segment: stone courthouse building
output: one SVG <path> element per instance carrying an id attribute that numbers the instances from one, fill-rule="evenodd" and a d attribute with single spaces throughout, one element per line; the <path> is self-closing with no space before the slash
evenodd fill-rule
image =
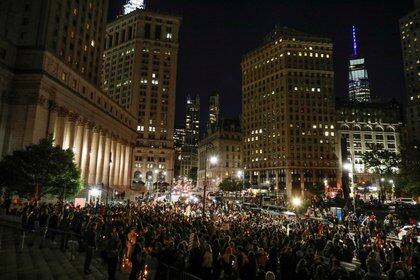
<path id="1" fill-rule="evenodd" d="M 53 134 L 55 145 L 61 146 L 65 149 L 72 148 L 75 154 L 75 161 L 80 168 L 85 185 L 93 185 L 110 182 L 111 186 L 117 189 L 130 187 L 131 181 L 133 148 L 136 138 L 136 117 L 113 101 L 99 89 L 101 67 L 108 2 L 100 0 L 79 1 L 1 0 L 0 5 L 0 155 L 3 156 L 32 143 L 36 143 L 41 139 Z"/>

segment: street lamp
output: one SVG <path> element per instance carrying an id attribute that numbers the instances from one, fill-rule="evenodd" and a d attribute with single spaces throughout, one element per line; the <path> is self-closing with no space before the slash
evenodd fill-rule
<path id="1" fill-rule="evenodd" d="M 242 192 L 243 190 L 242 196 L 243 204 L 245 201 L 245 174 L 244 170 L 238 170 L 237 173 L 238 178 L 242 178 Z"/>
<path id="2" fill-rule="evenodd" d="M 351 188 L 351 193 L 353 196 L 353 207 L 355 212 L 356 210 L 356 199 L 354 178 L 354 174 L 353 169 L 354 171 L 353 164 L 350 162 L 346 162 L 343 166 L 343 167 L 347 172 L 348 170 L 348 177 L 349 177 L 351 181 L 351 185 L 350 190 Z"/>
<path id="3" fill-rule="evenodd" d="M 217 156 L 214 155 L 209 158 L 208 157 L 208 150 L 209 148 L 213 148 L 213 145 L 211 144 L 207 144 L 205 147 L 205 157 L 204 172 L 205 170 L 204 177 L 204 181 L 203 200 L 203 217 L 205 217 L 206 199 L 207 181 L 207 161 L 209 161 L 210 165 L 213 164 L 213 165 L 217 163 L 218 161 L 218 160 Z"/>
<path id="4" fill-rule="evenodd" d="M 302 202 L 301 198 L 297 197 L 292 198 L 292 202 L 291 200 L 293 206 L 296 208 L 300 206 L 301 206 Z"/>

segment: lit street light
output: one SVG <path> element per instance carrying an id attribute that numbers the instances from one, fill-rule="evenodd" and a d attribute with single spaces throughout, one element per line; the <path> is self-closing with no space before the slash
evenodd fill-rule
<path id="1" fill-rule="evenodd" d="M 203 217 L 205 217 L 206 199 L 207 181 L 207 162 L 211 163 L 209 164 L 212 165 L 217 164 L 218 160 L 217 156 L 214 155 L 209 158 L 208 157 L 208 148 L 213 148 L 213 145 L 211 144 L 207 144 L 205 148 L 205 153 L 204 176 L 204 181 L 203 200 Z"/>
<path id="2" fill-rule="evenodd" d="M 292 198 L 292 202 L 291 200 L 293 206 L 296 208 L 301 206 L 302 202 L 301 198 L 297 197 Z"/>

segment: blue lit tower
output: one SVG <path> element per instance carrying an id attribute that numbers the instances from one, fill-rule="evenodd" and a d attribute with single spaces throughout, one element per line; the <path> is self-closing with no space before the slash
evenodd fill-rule
<path id="1" fill-rule="evenodd" d="M 364 58 L 359 56 L 358 51 L 356 36 L 356 31 L 355 26 L 352 26 L 353 50 L 352 58 L 350 59 L 349 68 L 349 97 L 350 101 L 361 102 L 371 102 L 371 94 L 369 84 L 367 69 Z"/>

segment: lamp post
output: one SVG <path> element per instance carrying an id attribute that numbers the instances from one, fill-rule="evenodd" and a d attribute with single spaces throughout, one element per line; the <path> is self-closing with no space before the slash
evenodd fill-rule
<path id="1" fill-rule="evenodd" d="M 238 170 L 237 174 L 238 178 L 242 178 L 242 192 L 243 190 L 242 198 L 243 204 L 245 201 L 245 174 L 244 170 Z"/>
<path id="2" fill-rule="evenodd" d="M 354 213 L 356 210 L 356 196 L 355 192 L 354 177 L 354 171 L 353 164 L 349 162 L 348 162 L 343 165 L 344 169 L 348 171 L 348 177 L 350 178 L 351 182 L 351 192 L 353 195 L 353 203 Z"/>
<path id="3" fill-rule="evenodd" d="M 215 164 L 218 162 L 218 158 L 214 155 L 209 158 L 208 157 L 208 148 L 212 148 L 213 146 L 212 144 L 208 144 L 205 148 L 205 165 L 204 172 L 205 170 L 204 177 L 204 181 L 203 200 L 203 217 L 205 217 L 206 203 L 206 199 L 207 181 L 207 162 L 208 160 L 211 166 L 211 164 Z"/>

